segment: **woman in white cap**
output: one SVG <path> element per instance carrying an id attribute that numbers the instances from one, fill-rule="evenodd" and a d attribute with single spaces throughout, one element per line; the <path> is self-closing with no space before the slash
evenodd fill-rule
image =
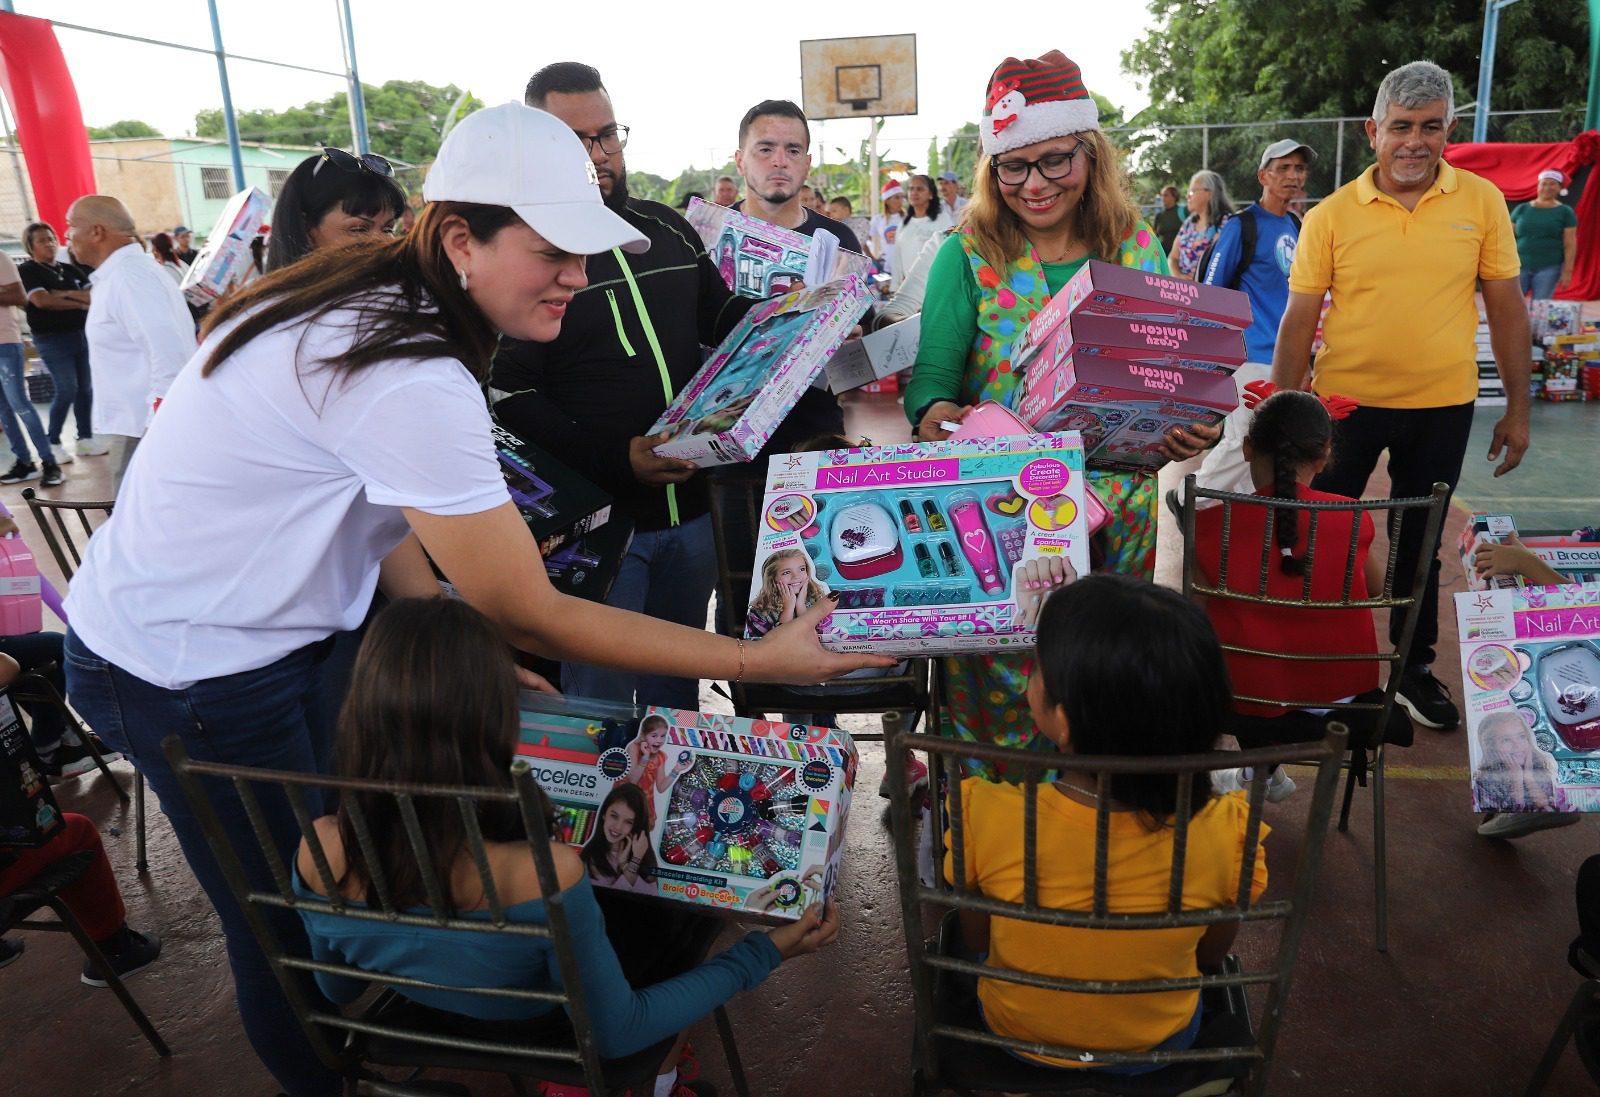
<path id="1" fill-rule="evenodd" d="M 1521 267 L 1521 289 L 1535 300 L 1552 299 L 1557 289 L 1564 288 L 1571 282 L 1575 258 L 1577 217 L 1573 209 L 1559 200 L 1565 181 L 1563 173 L 1556 169 L 1545 169 L 1538 174 L 1536 198 L 1513 207 L 1511 215 Z"/>
<path id="2" fill-rule="evenodd" d="M 568 126 L 542 111 L 508 103 L 470 115 L 447 138 L 423 188 L 428 203 L 406 236 L 368 248 L 319 250 L 248 288 L 216 309 L 200 348 L 173 384 L 130 468 L 112 520 L 94 534 L 71 591 L 65 667 L 75 706 L 99 733 L 135 762 L 157 792 L 195 874 L 221 916 L 245 1028 L 258 1054 L 292 1097 L 339 1093 L 339 1080 L 316 1059 L 236 904 L 159 747 L 163 737 L 177 734 L 192 757 L 294 771 L 323 770 L 348 672 L 334 638 L 360 624 L 377 588 L 392 597 L 440 594 L 428 557 L 514 646 L 552 657 L 683 677 L 811 683 L 888 659 L 831 654 L 820 648 L 814 628 L 832 606 L 825 603 L 755 645 L 557 594 L 500 474 L 481 385 L 500 334 L 544 342 L 556 337 L 572 294 L 585 285 L 584 256 L 618 247 L 641 251 L 646 239 L 604 206 L 587 152 Z M 285 855 L 298 843 L 298 830 L 286 803 L 263 801 L 266 818 Z M 219 801 L 223 827 L 246 836 L 251 827 L 237 801 Z M 292 915 L 275 924 L 284 940 L 304 946 L 303 930 Z M 271 876 L 257 863 L 255 885 L 271 889 Z"/>

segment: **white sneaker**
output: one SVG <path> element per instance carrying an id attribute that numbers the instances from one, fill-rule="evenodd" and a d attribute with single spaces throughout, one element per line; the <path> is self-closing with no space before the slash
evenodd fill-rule
<path id="1" fill-rule="evenodd" d="M 1563 827 L 1578 824 L 1582 819 L 1581 813 L 1531 812 L 1525 813 L 1501 812 L 1492 815 L 1478 826 L 1477 831 L 1481 836 L 1505 839 L 1514 839 L 1539 830 Z"/>
<path id="2" fill-rule="evenodd" d="M 76 451 L 79 456 L 102 456 L 109 452 L 109 445 L 93 437 L 79 439 L 76 445 Z"/>
<path id="3" fill-rule="evenodd" d="M 51 449 L 55 462 L 59 465 L 73 463 L 75 459 L 73 453 L 61 445 L 52 445 Z"/>
<path id="4" fill-rule="evenodd" d="M 1234 768 L 1212 772 L 1213 789 L 1218 796 L 1237 791 L 1244 791 L 1253 777 L 1253 771 L 1247 768 Z M 1277 803 L 1286 799 L 1296 791 L 1297 785 L 1281 766 L 1269 776 L 1264 796 L 1268 802 Z"/>

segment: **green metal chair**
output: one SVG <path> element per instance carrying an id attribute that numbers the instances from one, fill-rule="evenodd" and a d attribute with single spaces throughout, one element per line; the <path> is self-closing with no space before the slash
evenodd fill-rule
<path id="1" fill-rule="evenodd" d="M 1102 1092 L 1140 1097 L 1177 1097 L 1240 1091 L 1256 1097 L 1264 1092 L 1283 1017 L 1344 753 L 1346 728 L 1332 723 L 1322 743 L 1164 758 L 1077 756 L 983 745 L 923 734 L 890 734 L 887 750 L 925 750 L 951 775 L 951 791 L 958 789 L 966 759 L 978 759 L 1020 775 L 1025 797 L 1023 843 L 1024 901 L 1018 904 L 986 897 L 965 884 L 966 823 L 960 794 L 951 794 L 946 815 L 954 880 L 926 886 L 917 879 L 914 804 L 900 766 L 889 769 L 900 899 L 910 966 L 915 1014 L 911 1093 L 1001 1091 L 1012 1093 Z M 1269 967 L 1249 971 L 1231 956 L 1221 970 L 1189 978 L 1133 981 L 1080 980 L 963 957 L 954 916 L 961 912 L 1104 932 L 1280 922 L 1279 944 Z M 1198 989 L 1206 1009 L 1199 1036 L 1190 1050 L 1113 1053 L 1025 1041 L 996 1034 L 985 1025 L 974 991 L 979 978 L 1050 990 L 1109 995 Z M 1109 790 L 1112 773 L 1171 773 L 1180 781 L 1166 908 L 1137 914 L 1108 912 Z M 1186 911 L 1182 905 L 1189 813 L 1187 806 L 1191 783 L 1240 764 L 1254 767 L 1237 899 L 1227 906 Z M 1094 774 L 1099 792 L 1092 910 L 1066 910 L 1040 905 L 1037 858 L 1038 797 L 1052 774 L 1067 771 Z M 1275 890 L 1288 897 L 1252 902 L 1250 890 L 1268 771 L 1274 764 L 1293 759 L 1307 759 L 1319 765 L 1314 791 L 1300 800 L 1305 822 L 1293 870 L 1277 869 Z M 1018 1058 L 1023 1053 L 1073 1060 L 1089 1055 L 1105 1064 L 1160 1065 L 1164 1070 L 1128 1075 L 1035 1065 Z M 1253 1023 L 1247 991 L 1253 987 L 1266 989 L 1259 1025 Z M 924 928 L 931 914 L 941 919 L 937 937 L 924 941 Z"/>
<path id="2" fill-rule="evenodd" d="M 553 862 L 543 800 L 525 762 L 516 764 L 512 787 L 503 789 L 397 784 L 248 768 L 190 759 L 176 735 L 162 746 L 233 892 L 318 1057 L 346 1079 L 346 1094 L 392 1097 L 428 1097 L 464 1091 L 453 1083 L 423 1077 L 428 1072 L 492 1073 L 506 1076 L 519 1094 L 526 1078 L 585 1087 L 595 1095 L 649 1092 L 674 1037 L 622 1059 L 601 1059 L 589 1023 L 594 1006 L 586 1000 L 570 935 L 566 905 Z M 479 937 L 488 932 L 551 942 L 564 988 L 559 991 L 437 984 L 287 952 L 267 916 L 269 910 L 305 911 L 361 922 L 425 926 Z M 319 796 L 338 797 L 358 790 L 393 798 L 431 897 L 426 911 L 397 909 L 381 870 L 373 874 L 374 905 L 341 900 L 313 821 Z M 489 917 L 485 920 L 449 915 L 433 873 L 414 804 L 423 799 L 453 800 L 465 822 Z M 518 806 L 548 915 L 547 925 L 509 920 L 496 890 L 478 821 L 480 806 Z M 262 795 L 284 796 L 293 810 L 329 897 L 309 899 L 295 893 L 289 868 L 259 809 Z M 556 1007 L 547 1020 L 512 1024 L 479 1021 L 422 1005 L 404 996 L 405 988 L 444 990 L 499 1001 L 543 1002 Z M 359 980 L 377 988 L 340 1013 L 318 1008 L 308 1000 L 302 979 L 317 972 Z M 253 837 L 228 834 L 217 817 L 212 798 L 224 787 L 239 797 L 252 824 Z M 749 1097 L 742 1065 L 724 1008 L 713 1011 L 738 1094 Z M 350 818 L 369 865 L 377 861 L 365 815 L 354 808 Z M 251 886 L 244 860 L 263 858 L 275 884 L 267 891 Z M 407 1075 L 399 1081 L 377 1076 L 374 1068 L 403 1068 Z"/>

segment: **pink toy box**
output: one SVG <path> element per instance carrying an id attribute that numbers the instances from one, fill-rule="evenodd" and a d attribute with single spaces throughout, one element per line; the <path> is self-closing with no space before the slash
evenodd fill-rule
<path id="1" fill-rule="evenodd" d="M 1070 433 L 943 441 L 786 455 L 772 458 L 761 512 L 746 632 L 760 638 L 793 609 L 809 606 L 832 592 L 839 600 L 819 631 L 823 644 L 833 650 L 898 654 L 1027 649 L 1035 645 L 1034 621 L 1043 595 L 1028 590 L 1023 579 L 1060 559 L 1082 576 L 1089 567 L 1082 450 L 1078 436 Z"/>
<path id="2" fill-rule="evenodd" d="M 20 635 L 38 632 L 42 629 L 42 582 L 34 556 L 19 536 L 0 537 L 0 635 Z"/>
<path id="3" fill-rule="evenodd" d="M 1092 357 L 1079 361 L 1072 355 L 1047 369 L 1032 372 L 1017 390 L 1017 414 L 1039 431 L 1074 430 L 1081 433 L 1088 464 L 1092 467 L 1147 471 L 1161 468 L 1168 460 L 1162 448 L 1163 435 L 1173 426 L 1218 425 L 1237 405 L 1237 390 L 1232 376 Z"/>
<path id="4" fill-rule="evenodd" d="M 1031 374 L 1054 367 L 1068 358 L 1103 357 L 1130 362 L 1230 375 L 1246 358 L 1242 332 L 1228 328 L 1195 326 L 1171 321 L 1133 320 L 1123 317 L 1083 314 L 1067 318 L 1053 311 L 1057 297 L 1042 310 L 1012 347 L 1013 366 L 1024 371 L 1023 384 Z"/>
<path id="5" fill-rule="evenodd" d="M 232 285 L 243 280 L 253 261 L 250 245 L 271 213 L 272 200 L 259 189 L 252 187 L 238 193 L 230 199 L 183 280 L 182 291 L 189 302 L 197 307 L 206 305 L 215 300 Z"/>
<path id="6" fill-rule="evenodd" d="M 1461 647 L 1462 689 L 1472 774 L 1474 807 L 1479 811 L 1600 811 L 1600 583 L 1463 592 L 1454 596 Z"/>
<path id="7" fill-rule="evenodd" d="M 794 292 L 755 305 L 650 429 L 651 435 L 669 431 L 671 439 L 654 447 L 656 455 L 686 459 L 702 467 L 751 461 L 818 376 L 869 306 L 868 292 L 862 280 L 853 277 Z"/>
<path id="8" fill-rule="evenodd" d="M 693 199 L 685 217 L 700 236 L 710 256 L 729 288 L 740 296 L 761 298 L 787 292 L 796 282 L 803 281 L 812 245 L 812 237 L 716 204 Z M 872 272 L 870 261 L 865 256 L 840 248 L 829 281 L 855 275 L 866 285 Z"/>
<path id="9" fill-rule="evenodd" d="M 769 921 L 795 920 L 811 905 L 833 895 L 841 865 L 842 841 L 858 768 L 858 754 L 851 736 L 842 730 L 659 708 L 640 709 L 606 702 L 525 692 L 521 698 L 521 732 L 517 755 L 554 803 L 557 838 L 580 850 L 593 884 Z"/>
<path id="10" fill-rule="evenodd" d="M 1247 295 L 1237 290 L 1203 284 L 1091 259 L 1046 306 L 1065 310 L 1065 315 L 1097 315 L 1149 321 L 1244 330 L 1251 325 L 1253 318 Z"/>
<path id="11" fill-rule="evenodd" d="M 994 401 L 982 401 L 969 409 L 959 421 L 958 428 L 948 436 L 953 440 L 1004 437 L 1031 434 L 1032 429 L 1005 406 Z M 1091 535 L 1110 521 L 1110 514 L 1091 486 L 1084 490 L 1084 500 L 1087 512 L 1087 529 Z"/>

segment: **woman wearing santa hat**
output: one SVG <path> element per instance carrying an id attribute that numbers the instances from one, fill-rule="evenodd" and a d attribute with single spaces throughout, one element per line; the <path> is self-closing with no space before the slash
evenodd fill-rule
<path id="1" fill-rule="evenodd" d="M 1017 383 L 1008 350 L 1033 315 L 1091 258 L 1164 274 L 1169 270 L 1156 233 L 1138 217 L 1117 150 L 1100 130 L 1097 107 L 1083 84 L 1078 66 L 1057 50 L 1034 60 L 1006 59 L 992 74 L 980 129 L 982 146 L 962 227 L 945 240 L 929 271 L 918 354 L 904 403 L 919 440 L 943 439 L 968 407 L 982 400 L 1007 401 Z M 1021 746 L 1039 742 L 1024 697 L 1032 660 L 1019 656 L 975 656 L 945 659 L 948 690 L 944 732 L 975 741 Z M 1104 569 L 1153 578 L 1156 536 L 1154 475 L 1090 470 L 1089 483 L 1114 517 L 1098 537 Z M 1163 441 L 1169 458 L 1190 458 L 1216 439 L 1217 431 L 1174 429 Z"/>
<path id="2" fill-rule="evenodd" d="M 1535 300 L 1551 299 L 1557 289 L 1564 288 L 1571 282 L 1575 257 L 1577 217 L 1573 209 L 1559 200 L 1565 181 L 1564 173 L 1555 169 L 1545 169 L 1538 174 L 1536 198 L 1513 208 L 1510 215 L 1515 233 L 1517 249 L 1521 263 L 1521 289 Z"/>

